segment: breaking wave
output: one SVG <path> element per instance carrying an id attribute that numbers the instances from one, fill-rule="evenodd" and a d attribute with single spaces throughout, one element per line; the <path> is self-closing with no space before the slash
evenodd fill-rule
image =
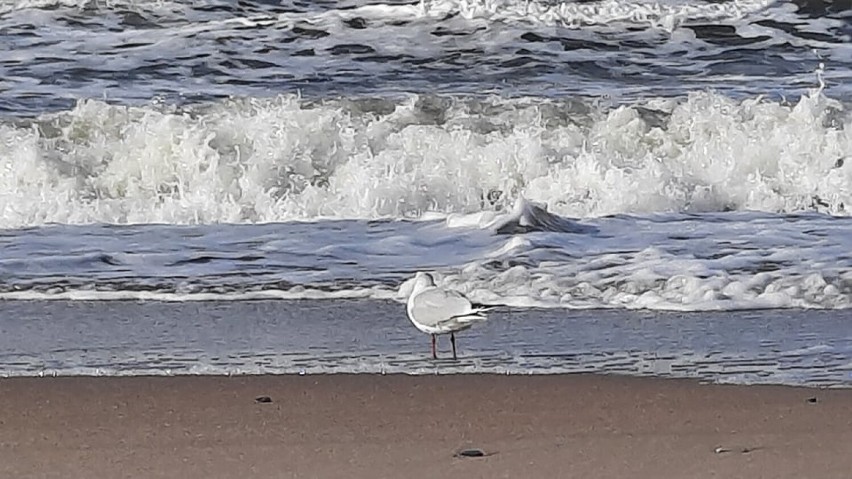
<path id="1" fill-rule="evenodd" d="M 0 228 L 16 228 L 50 223 L 171 224 L 248 223 L 329 218 L 418 218 L 428 213 L 447 214 L 509 209 L 520 196 L 545 205 L 552 214 L 574 217 L 661 212 L 707 212 L 747 210 L 774 212 L 818 211 L 847 216 L 852 195 L 852 118 L 842 104 L 816 92 L 791 103 L 756 98 L 740 101 L 706 91 L 680 99 L 651 99 L 617 107 L 577 100 L 503 99 L 470 100 L 420 96 L 400 100 L 348 99 L 313 101 L 290 95 L 269 99 L 238 99 L 181 109 L 173 106 L 127 107 L 87 99 L 68 111 L 0 123 Z"/>

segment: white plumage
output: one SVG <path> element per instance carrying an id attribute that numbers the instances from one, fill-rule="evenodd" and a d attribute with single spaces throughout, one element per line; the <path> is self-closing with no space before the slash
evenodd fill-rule
<path id="1" fill-rule="evenodd" d="M 486 312 L 489 308 L 474 305 L 461 293 L 457 291 L 441 289 L 436 286 L 433 277 L 428 273 L 418 272 L 415 277 L 414 284 L 407 303 L 407 314 L 412 323 L 420 330 L 432 336 L 432 352 L 433 358 L 437 358 L 436 344 L 436 336 L 440 334 L 450 334 L 453 351 L 453 359 L 457 357 L 456 353 L 455 332 L 462 331 L 469 328 L 474 324 L 487 319 L 482 313 Z"/>

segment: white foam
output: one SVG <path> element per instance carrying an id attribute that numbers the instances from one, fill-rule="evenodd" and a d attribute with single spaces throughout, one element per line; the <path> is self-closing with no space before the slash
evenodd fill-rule
<path id="1" fill-rule="evenodd" d="M 257 15 L 252 17 L 234 18 L 228 21 L 254 26 L 271 24 L 276 21 L 304 20 L 315 22 L 336 18 L 403 19 L 417 17 L 444 18 L 450 15 L 458 14 L 467 19 L 481 18 L 496 21 L 522 21 L 575 26 L 625 22 L 672 26 L 690 20 L 738 19 L 773 5 L 778 0 L 734 0 L 723 3 L 710 3 L 674 0 L 636 0 L 626 1 L 608 0 L 588 2 L 543 2 L 524 0 L 422 0 L 419 4 L 403 5 L 379 3 L 348 8 L 313 12 L 311 17 L 304 14 Z M 176 14 L 186 14 L 187 9 L 178 2 L 162 0 L 147 1 L 129 0 L 102 0 L 95 2 L 88 0 L 16 0 L 0 5 L 0 13 L 32 9 L 46 9 L 58 7 L 75 8 L 98 8 L 106 11 L 117 8 L 165 12 L 172 11 Z"/>
<path id="2" fill-rule="evenodd" d="M 468 19 L 481 18 L 493 21 L 516 22 L 534 22 L 554 25 L 554 24 L 578 28 L 585 25 L 599 25 L 620 22 L 644 24 L 671 29 L 687 21 L 736 20 L 764 9 L 774 4 L 778 0 L 736 0 L 720 3 L 677 1 L 606 0 L 594 2 L 541 2 L 518 0 L 433 0 L 421 2 L 423 11 L 429 15 L 442 17 L 456 13 Z"/>
<path id="3" fill-rule="evenodd" d="M 244 223 L 326 218 L 415 218 L 427 214 L 471 213 L 509 207 L 519 195 L 545 205 L 550 213 L 571 217 L 679 211 L 757 210 L 779 212 L 818 210 L 846 216 L 852 200 L 852 120 L 840 104 L 818 93 L 790 105 L 761 99 L 738 101 L 712 93 L 695 93 L 681 101 L 657 99 L 611 109 L 591 105 L 591 113 L 571 113 L 573 105 L 542 99 L 466 101 L 413 98 L 395 104 L 391 113 L 379 113 L 347 101 L 309 102 L 294 96 L 230 101 L 183 111 L 154 107 L 123 107 L 92 100 L 82 101 L 71 111 L 41 116 L 36 125 L 0 123 L 0 227 L 12 228 L 51 223 Z M 664 124 L 649 123 L 642 114 L 648 107 L 658 111 Z"/>
<path id="4" fill-rule="evenodd" d="M 9 232 L 3 238 L 5 256 L 0 259 L 0 299 L 145 300 L 174 301 L 272 299 L 366 298 L 404 300 L 408 294 L 405 280 L 415 271 L 435 271 L 438 283 L 464 292 L 478 303 L 523 307 L 574 308 L 620 308 L 697 311 L 767 308 L 809 308 L 836 309 L 852 307 L 852 224 L 848 219 L 815 214 L 793 216 L 750 212 L 602 217 L 579 222 L 586 229 L 576 232 L 538 230 L 508 235 L 477 227 L 448 227 L 439 222 L 381 222 L 347 221 L 241 226 L 176 227 L 172 226 L 35 228 Z"/>
<path id="5" fill-rule="evenodd" d="M 395 20 L 444 19 L 458 15 L 469 21 L 477 21 L 535 24 L 576 28 L 587 26 L 621 23 L 644 25 L 672 30 L 686 21 L 735 21 L 746 17 L 776 4 L 779 0 L 734 0 L 723 3 L 713 3 L 673 0 L 654 1 L 642 0 L 612 0 L 577 2 L 572 1 L 546 2 L 523 0 L 423 0 L 418 4 L 401 5 L 381 4 L 362 5 L 352 8 L 305 13 L 296 13 L 228 19 L 228 21 L 253 26 L 269 26 L 304 21 L 314 24 L 332 25 L 342 19 L 361 18 L 384 21 Z"/>
<path id="6" fill-rule="evenodd" d="M 537 234 L 534 241 L 515 242 L 513 238 L 482 262 L 443 276 L 442 281 L 464 290 L 478 301 L 524 307 L 607 307 L 694 311 L 782 308 L 852 308 L 849 269 L 852 265 L 849 255 L 848 222 L 818 217 L 804 219 L 798 224 L 782 217 L 769 217 L 747 214 L 736 220 L 706 221 L 710 217 L 658 219 L 603 219 L 594 223 L 601 231 L 592 235 Z M 545 261 L 535 260 L 548 251 L 571 253 L 572 259 L 559 259 L 557 254 Z M 476 291 L 488 292 L 477 298 Z M 495 266 L 495 259 L 506 266 Z"/>

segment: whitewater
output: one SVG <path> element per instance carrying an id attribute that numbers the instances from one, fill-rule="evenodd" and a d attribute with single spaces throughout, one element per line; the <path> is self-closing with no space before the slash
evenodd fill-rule
<path id="1" fill-rule="evenodd" d="M 114 105 L 98 100 L 82 100 L 72 109 L 0 126 L 0 222 L 7 229 L 55 223 L 170 224 L 255 223 L 327 219 L 419 218 L 431 214 L 469 213 L 509 208 L 520 197 L 547 204 L 551 213 L 573 217 L 680 212 L 699 213 L 752 210 L 779 213 L 814 211 L 846 217 L 852 197 L 852 118 L 841 103 L 816 90 L 789 104 L 759 98 L 735 100 L 713 92 L 697 92 L 680 99 L 655 98 L 626 105 L 604 105 L 552 99 L 457 99 L 418 95 L 399 100 L 311 100 L 288 94 L 266 99 L 236 99 L 210 105 L 137 107 Z"/>

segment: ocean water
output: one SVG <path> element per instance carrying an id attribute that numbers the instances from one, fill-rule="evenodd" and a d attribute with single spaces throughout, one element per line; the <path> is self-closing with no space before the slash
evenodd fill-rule
<path id="1" fill-rule="evenodd" d="M 852 337 L 847 333 L 852 311 L 804 310 L 727 312 L 662 312 L 613 309 L 578 310 L 514 308 L 492 311 L 490 321 L 457 335 L 458 359 L 453 361 L 448 337 L 439 337 L 439 359 L 432 360 L 429 337 L 405 325 L 397 302 L 359 299 L 338 301 L 301 299 L 266 301 L 144 302 L 132 301 L 0 301 L 0 376 L 54 376 L 304 374 L 354 373 L 435 375 L 446 374 L 561 374 L 582 373 L 687 378 L 713 383 L 756 384 L 784 384 L 812 387 L 847 388 L 852 386 Z"/>
<path id="2" fill-rule="evenodd" d="M 851 363 L 852 323 L 843 320 L 852 304 L 852 10 L 847 0 L 439 0 L 253 1 L 13 0 L 0 4 L 0 297 L 4 302 L 4 333 L 24 342 L 41 333 L 17 323 L 15 304 L 93 305 L 120 325 L 137 303 L 153 309 L 266 300 L 336 309 L 346 301 L 402 305 L 415 271 L 432 270 L 441 284 L 498 307 L 497 320 L 514 310 L 535 330 L 547 335 L 558 321 L 615 309 L 626 322 L 636 314 L 679 319 L 685 328 L 747 328 L 754 310 L 770 310 L 786 326 L 777 341 L 791 341 L 801 351 L 838 341 L 832 353 L 840 365 Z M 817 344 L 800 344 L 795 337 L 824 314 L 836 321 Z M 802 365 L 803 377 L 771 376 L 780 383 L 823 384 L 819 361 Z M 81 354 L 45 369 L 67 373 L 92 372 Z M 0 374 L 38 373 L 39 353 L 19 367 L 0 366 Z M 594 329 L 602 347 L 618 321 Z M 742 354 L 736 341 L 714 346 L 722 354 Z M 669 319 L 642 323 L 658 338 Z M 151 372 L 150 364 L 137 370 L 103 364 L 100 371 Z M 417 336 L 400 311 L 400 333 Z M 74 336 L 82 352 L 94 336 Z M 553 355 L 573 343 L 554 343 Z M 522 371 L 515 358 L 503 365 Z"/>

